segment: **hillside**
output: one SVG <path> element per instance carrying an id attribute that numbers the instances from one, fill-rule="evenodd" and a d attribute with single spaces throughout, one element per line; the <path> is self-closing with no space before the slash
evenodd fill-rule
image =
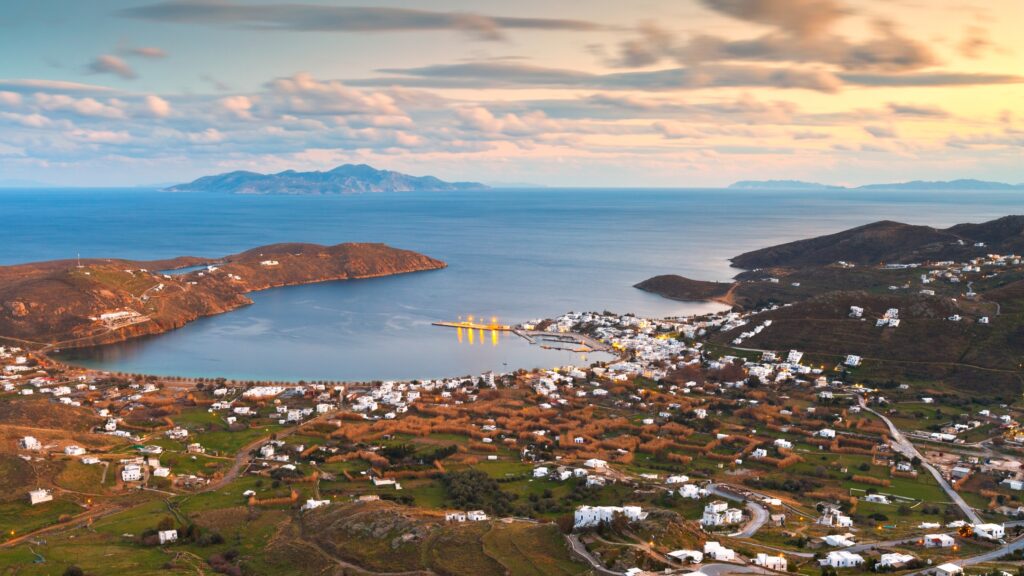
<path id="1" fill-rule="evenodd" d="M 172 186 L 166 189 L 173 192 L 195 191 L 244 194 L 274 194 L 297 195 L 350 194 L 377 192 L 476 190 L 488 189 L 485 185 L 474 182 L 446 182 L 432 176 L 414 176 L 386 170 L 379 170 L 364 164 L 358 165 L 346 164 L 327 171 L 299 172 L 292 170 L 271 174 L 241 171 L 202 177 L 189 183 Z"/>
<path id="2" fill-rule="evenodd" d="M 685 301 L 704 300 L 723 300 L 729 292 L 734 283 L 710 282 L 690 279 L 677 275 L 663 275 L 650 278 L 633 286 L 642 290 L 658 294 L 667 298 Z"/>
<path id="3" fill-rule="evenodd" d="M 164 261 L 90 260 L 82 262 L 81 267 L 69 260 L 0 267 L 0 337 L 30 344 L 78 347 L 118 341 L 142 335 L 161 333 L 179 327 L 197 318 L 225 312 L 252 303 L 244 294 L 273 287 L 339 280 L 375 277 L 443 268 L 445 263 L 414 252 L 392 248 L 382 244 L 347 243 L 329 247 L 312 244 L 279 244 L 262 247 L 216 260 L 187 257 Z M 156 270 L 189 266 L 200 262 L 217 262 L 212 267 L 171 276 Z"/>
<path id="4" fill-rule="evenodd" d="M 1024 216 L 1008 216 L 982 224 L 960 224 L 947 229 L 939 229 L 890 221 L 877 222 L 837 233 L 760 249 L 739 255 L 730 260 L 738 268 L 751 269 L 778 266 L 794 267 L 827 265 L 840 261 L 864 265 L 884 263 L 919 262 L 930 260 L 961 260 L 990 253 L 1019 253 L 1024 251 Z M 973 246 L 980 242 L 986 246 Z"/>
<path id="5" fill-rule="evenodd" d="M 428 573 L 456 576 L 504 576 L 508 575 L 571 576 L 587 572 L 587 567 L 571 559 L 566 545 L 554 524 L 506 523 L 498 521 L 447 523 L 436 513 L 383 501 L 331 505 L 309 513 L 302 520 L 302 539 L 339 562 L 375 573 Z M 301 543 L 282 538 L 280 554 L 287 556 L 290 549 L 302 549 Z"/>

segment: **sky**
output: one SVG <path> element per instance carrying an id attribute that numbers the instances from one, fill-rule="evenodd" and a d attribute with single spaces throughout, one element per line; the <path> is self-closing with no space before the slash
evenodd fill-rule
<path id="1" fill-rule="evenodd" d="M 0 182 L 34 181 L 63 186 L 128 186 L 173 183 L 224 171 L 326 170 L 348 162 L 453 180 L 569 186 L 706 187 L 747 179 L 797 179 L 839 184 L 968 178 L 1023 182 L 1024 171 L 1024 7 L 1020 0 L 523 0 L 347 1 L 139 0 L 0 0 Z"/>

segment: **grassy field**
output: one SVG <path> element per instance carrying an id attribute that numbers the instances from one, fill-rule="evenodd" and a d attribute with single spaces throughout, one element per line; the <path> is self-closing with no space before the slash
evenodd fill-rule
<path id="1" fill-rule="evenodd" d="M 102 494 L 107 490 L 101 482 L 105 467 L 99 464 L 93 465 L 86 465 L 76 460 L 64 461 L 64 467 L 54 479 L 56 485 L 66 490 L 88 494 Z M 107 483 L 113 483 L 114 473 L 110 472 Z"/>
<path id="2" fill-rule="evenodd" d="M 563 539 L 554 525 L 533 526 L 522 524 L 495 524 L 483 537 L 484 551 L 506 568 L 511 576 L 573 576 L 588 571 L 586 566 L 573 560 L 569 554 Z"/>
<path id="3" fill-rule="evenodd" d="M 72 516 L 80 513 L 85 510 L 76 503 L 57 497 L 52 501 L 33 506 L 29 504 L 26 496 L 26 499 L 0 503 L 0 532 L 5 538 L 11 535 L 23 534 L 57 523 L 62 516 Z"/>

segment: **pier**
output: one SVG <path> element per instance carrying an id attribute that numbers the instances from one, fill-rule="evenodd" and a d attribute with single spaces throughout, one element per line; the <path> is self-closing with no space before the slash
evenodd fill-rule
<path id="1" fill-rule="evenodd" d="M 568 332 L 555 332 L 536 330 L 527 330 L 494 323 L 488 324 L 469 321 L 459 321 L 457 322 L 433 322 L 432 325 L 453 328 L 471 330 L 511 332 L 533 344 L 540 344 L 546 348 L 569 350 L 575 352 L 604 352 L 613 351 L 611 346 L 589 336 L 581 334 Z M 565 348 L 557 344 L 577 346 L 573 348 Z M 548 342 L 555 345 L 545 345 L 544 342 Z"/>

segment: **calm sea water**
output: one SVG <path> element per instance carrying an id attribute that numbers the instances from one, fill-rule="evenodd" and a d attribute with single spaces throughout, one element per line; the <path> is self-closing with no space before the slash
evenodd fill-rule
<path id="1" fill-rule="evenodd" d="M 150 190 L 0 190 L 0 263 L 7 264 L 76 256 L 152 259 L 191 254 L 214 258 L 267 243 L 300 241 L 330 244 L 350 241 L 383 242 L 446 260 L 448 269 L 386 278 L 276 289 L 254 294 L 252 307 L 201 320 L 162 336 L 68 354 L 83 364 L 115 370 L 164 374 L 269 379 L 390 379 L 470 374 L 485 370 L 557 365 L 580 360 L 575 354 L 545 351 L 512 337 L 458 342 L 455 331 L 431 326 L 431 322 L 472 314 L 512 323 L 574 310 L 611 310 L 659 317 L 711 310 L 713 305 L 673 302 L 633 289 L 632 285 L 655 274 L 676 273 L 708 280 L 726 280 L 735 273 L 726 259 L 744 251 L 884 219 L 943 226 L 1022 212 L 1020 192 L 922 192 L 530 189 L 477 192 L 374 194 L 339 197 L 270 197 L 166 193 Z"/>

